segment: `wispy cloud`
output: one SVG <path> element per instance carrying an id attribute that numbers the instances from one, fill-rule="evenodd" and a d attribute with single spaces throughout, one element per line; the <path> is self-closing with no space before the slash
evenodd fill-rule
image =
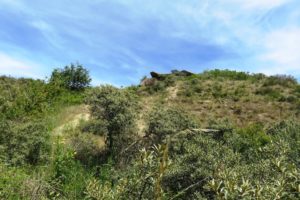
<path id="1" fill-rule="evenodd" d="M 282 29 L 274 31 L 265 36 L 264 41 L 264 46 L 265 50 L 263 54 L 259 57 L 264 61 L 271 64 L 272 66 L 265 67 L 265 71 L 270 74 L 275 72 L 280 73 L 291 73 L 296 75 L 300 75 L 300 58 L 299 54 L 300 50 L 300 28 L 289 28 L 285 29 Z"/>
<path id="2" fill-rule="evenodd" d="M 2 52 L 0 52 L 0 75 L 10 74 L 11 75 L 20 77 L 21 76 L 37 78 L 41 78 L 42 77 L 38 77 L 36 73 L 33 72 L 35 71 L 38 66 L 35 64 L 28 61 L 27 61 L 12 57 Z"/>
<path id="3" fill-rule="evenodd" d="M 263 67 L 267 72 L 278 71 L 285 73 L 297 74 L 299 60 L 295 54 L 300 44 L 297 35 L 300 28 L 300 2 L 296 0 L 223 0 L 158 1 L 118 0 L 110 1 L 98 0 L 85 2 L 77 0 L 44 1 L 32 0 L 30 4 L 22 0 L 11 1 L 5 0 L 0 0 L 0 50 L 10 55 L 14 54 L 33 63 L 39 63 L 39 71 L 43 71 L 45 76 L 55 67 L 78 61 L 87 66 L 98 83 L 103 82 L 125 85 L 138 82 L 139 78 L 152 70 L 165 72 L 175 68 L 184 68 L 195 71 L 216 67 L 223 68 L 227 67 L 254 72 L 261 71 Z"/>
<path id="4" fill-rule="evenodd" d="M 269 9 L 277 7 L 285 4 L 291 1 L 292 0 L 242 0 L 244 1 L 236 0 L 228 0 L 229 2 L 238 4 L 244 9 Z"/>

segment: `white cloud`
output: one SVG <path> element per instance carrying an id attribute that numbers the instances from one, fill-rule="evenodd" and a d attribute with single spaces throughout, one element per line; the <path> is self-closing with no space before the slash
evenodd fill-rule
<path id="1" fill-rule="evenodd" d="M 62 48 L 63 46 L 63 41 L 59 35 L 56 31 L 54 27 L 48 23 L 42 20 L 36 20 L 28 23 L 35 28 L 39 30 L 53 47 L 58 48 Z"/>
<path id="2" fill-rule="evenodd" d="M 300 28 L 287 28 L 283 29 L 277 30 L 266 35 L 264 39 L 264 52 L 260 58 L 263 61 L 269 62 L 276 65 L 269 69 L 265 69 L 269 72 L 283 73 L 293 73 L 299 75 L 300 73 L 300 58 L 299 54 L 300 50 Z"/>
<path id="3" fill-rule="evenodd" d="M 285 4 L 291 1 L 292 0 L 229 0 L 229 2 L 235 3 L 241 5 L 242 8 L 247 9 L 271 9 Z"/>
<path id="4" fill-rule="evenodd" d="M 38 75 L 34 73 L 38 67 L 37 65 L 33 63 L 12 57 L 2 52 L 0 52 L 0 75 L 4 75 L 20 76 L 24 76 L 29 77 L 38 78 Z"/>

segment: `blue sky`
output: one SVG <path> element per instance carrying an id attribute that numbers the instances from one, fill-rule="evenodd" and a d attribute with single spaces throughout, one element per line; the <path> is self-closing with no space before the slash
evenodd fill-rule
<path id="1" fill-rule="evenodd" d="M 0 0 L 0 74 L 38 78 L 44 78 L 49 75 L 54 68 L 62 67 L 72 62 L 79 62 L 88 68 L 92 76 L 94 85 L 105 83 L 120 85 L 137 84 L 142 76 L 147 75 L 150 71 L 167 72 L 173 69 L 186 69 L 195 72 L 200 72 L 207 69 L 223 68 L 254 72 L 262 72 L 268 74 L 289 74 L 299 78 L 300 74 L 300 0 L 294 0 L 153 0 L 149 1 L 135 0 L 54 0 L 50 1 L 32 0 Z"/>

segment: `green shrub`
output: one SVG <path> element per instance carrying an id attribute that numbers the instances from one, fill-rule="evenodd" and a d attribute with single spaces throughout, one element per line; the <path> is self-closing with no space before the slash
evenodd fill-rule
<path id="1" fill-rule="evenodd" d="M 212 70 L 203 72 L 203 76 L 210 79 L 214 79 L 219 77 L 228 79 L 233 80 L 246 80 L 250 78 L 252 76 L 249 73 L 233 71 L 231 70 L 224 70 L 214 69 L 216 70 Z"/>
<path id="2" fill-rule="evenodd" d="M 161 81 L 156 81 L 158 82 L 154 82 L 156 83 L 152 86 L 151 87 L 154 92 L 162 91 L 165 90 L 166 86 L 166 83 Z"/>
<path id="3" fill-rule="evenodd" d="M 0 102 L 1 102 L 0 107 L 0 111 L 5 118 L 12 120 L 16 119 L 20 119 L 24 117 L 29 117 L 37 115 L 41 115 L 43 113 L 47 110 L 49 105 L 48 100 L 49 102 L 46 85 L 43 81 L 30 79 L 16 79 L 5 77 L 1 77 L 0 82 L 0 97 L 1 95 Z"/>
<path id="4" fill-rule="evenodd" d="M 216 171 L 223 169 L 230 168 L 236 165 L 240 162 L 240 156 L 227 146 L 222 144 L 224 142 L 214 140 L 212 136 L 207 134 L 195 131 L 195 132 L 186 131 L 179 134 L 174 135 L 170 144 L 170 156 L 171 164 L 166 174 L 163 178 L 163 189 L 171 196 L 178 196 L 179 199 L 195 199 L 196 192 L 199 195 L 208 199 L 213 199 L 211 192 L 206 192 L 204 188 L 203 188 Z"/>
<path id="5" fill-rule="evenodd" d="M 298 98 L 292 95 L 287 95 L 289 96 L 284 96 L 280 97 L 279 101 L 293 103 L 297 102 Z"/>
<path id="6" fill-rule="evenodd" d="M 144 149 L 141 150 L 138 157 L 139 159 L 135 161 L 123 170 L 118 172 L 114 170 L 110 176 L 111 181 L 104 180 L 102 181 L 94 178 L 89 181 L 86 188 L 87 199 L 91 199 L 100 200 L 105 199 L 109 200 L 120 199 L 168 199 L 167 194 L 163 191 L 162 184 L 162 178 L 168 169 L 169 165 L 167 145 L 162 145 L 160 146 L 155 146 L 150 150 L 147 151 Z"/>
<path id="7" fill-rule="evenodd" d="M 159 138 L 157 139 L 160 141 L 166 137 L 166 136 L 171 135 L 171 136 L 179 131 L 186 130 L 184 129 L 194 128 L 197 126 L 193 119 L 187 115 L 184 111 L 180 109 L 171 108 L 159 107 L 155 107 L 149 115 L 149 119 L 148 123 L 147 134 L 152 134 Z"/>
<path id="8" fill-rule="evenodd" d="M 227 96 L 227 92 L 224 91 L 222 85 L 218 83 L 216 83 L 212 85 L 211 92 L 213 97 L 216 98 L 225 98 Z"/>
<path id="9" fill-rule="evenodd" d="M 21 199 L 20 188 L 20 187 L 23 183 L 23 182 L 28 176 L 25 170 L 13 167 L 9 167 L 4 164 L 5 163 L 0 162 L 0 199 Z"/>
<path id="10" fill-rule="evenodd" d="M 225 136 L 227 136 L 227 141 L 232 147 L 235 151 L 240 153 L 245 156 L 244 159 L 250 162 L 254 159 L 258 159 L 255 156 L 254 152 L 258 150 L 260 148 L 268 144 L 271 140 L 270 136 L 267 135 L 263 129 L 262 125 L 258 124 L 252 124 L 247 127 L 241 128 L 232 133 L 229 133 Z"/>
<path id="11" fill-rule="evenodd" d="M 284 141 L 289 144 L 289 150 L 285 153 L 287 153 L 289 159 L 291 160 L 299 166 L 300 166 L 300 130 L 300 123 L 293 120 L 287 120 L 278 123 L 268 130 L 268 133 L 273 136 L 273 140 L 280 141 Z"/>
<path id="12" fill-rule="evenodd" d="M 192 88 L 188 86 L 185 87 L 181 90 L 180 91 L 179 93 L 178 91 L 178 95 L 188 97 L 192 97 L 194 94 L 194 92 Z"/>
<path id="13" fill-rule="evenodd" d="M 266 79 L 266 75 L 265 75 L 261 73 L 257 73 L 255 74 L 251 74 L 253 75 L 249 78 L 253 81 L 251 82 L 255 82 L 263 80 L 265 77 Z"/>
<path id="14" fill-rule="evenodd" d="M 261 95 L 265 95 L 271 98 L 272 99 L 278 99 L 282 98 L 282 97 L 281 93 L 277 90 L 271 87 L 268 86 L 264 87 L 266 86 L 262 87 L 256 90 L 255 93 L 256 94 Z"/>
<path id="15" fill-rule="evenodd" d="M 50 81 L 49 83 L 56 86 L 65 88 L 71 90 L 81 90 L 88 87 L 91 81 L 91 79 L 87 70 L 82 65 L 78 64 L 71 64 L 70 66 L 66 66 L 62 69 L 56 69 L 52 72 L 51 76 Z"/>
<path id="16" fill-rule="evenodd" d="M 276 76 L 271 76 L 266 78 L 263 84 L 263 86 L 268 86 L 279 85 L 287 87 L 289 87 L 297 84 L 297 80 L 294 77 L 286 75 L 274 75 Z"/>
<path id="17" fill-rule="evenodd" d="M 106 153 L 105 146 L 102 146 L 102 141 L 98 141 L 103 139 L 98 137 L 100 136 L 96 136 L 91 133 L 82 133 L 78 130 L 73 130 L 73 132 L 71 136 L 70 137 L 70 144 L 75 153 L 74 158 L 78 160 L 84 165 L 90 167 L 90 166 L 94 166 L 97 164 L 101 164 L 106 158 Z"/>
<path id="18" fill-rule="evenodd" d="M 212 179 L 206 184 L 205 188 L 209 191 L 214 193 L 214 198 L 217 199 L 286 199 L 299 199 L 300 195 L 299 184 L 300 179 L 299 178 L 300 173 L 295 165 L 286 160 L 285 153 L 287 149 L 286 143 L 272 143 L 266 148 L 262 149 L 262 155 L 265 155 L 263 159 L 257 159 L 254 164 L 248 165 L 241 167 L 236 167 L 228 169 L 224 169 L 217 171 Z"/>
<path id="19" fill-rule="evenodd" d="M 80 126 L 82 132 L 86 133 L 90 133 L 94 135 L 100 136 L 104 136 L 107 137 L 108 133 L 107 127 L 108 125 L 106 121 L 104 121 L 97 119 L 98 120 L 94 119 L 87 121 L 88 122 L 83 122 Z"/>
<path id="20" fill-rule="evenodd" d="M 176 81 L 176 77 L 174 75 L 170 75 L 166 77 L 164 81 L 164 82 L 166 86 L 167 87 L 174 86 L 174 85 Z"/>
<path id="21" fill-rule="evenodd" d="M 297 85 L 294 90 L 294 92 L 296 95 L 296 96 L 300 97 L 300 85 Z"/>
<path id="22" fill-rule="evenodd" d="M 61 139 L 56 140 L 56 148 L 54 152 L 54 159 L 48 169 L 51 176 L 49 182 L 57 189 L 48 195 L 52 199 L 84 199 L 84 192 L 86 184 L 85 184 L 87 180 L 91 178 L 93 171 L 89 171 L 82 167 L 82 165 L 75 158 L 76 152 L 69 148 L 64 147 Z"/>
<path id="23" fill-rule="evenodd" d="M 7 122 L 0 122 L 0 147 L 1 155 L 3 155 L 5 162 L 16 165 L 29 164 L 35 165 L 48 159 L 49 152 L 50 148 L 49 133 L 47 129 L 43 123 L 39 122 L 30 122 L 18 124 L 11 122 L 5 121 Z"/>
<path id="24" fill-rule="evenodd" d="M 105 85 L 96 88 L 88 95 L 87 102 L 90 106 L 91 113 L 93 118 L 102 122 L 107 125 L 106 127 L 108 135 L 107 138 L 108 146 L 110 153 L 122 147 L 124 147 L 125 143 L 131 141 L 135 132 L 135 118 L 136 114 L 134 111 L 137 106 L 137 101 L 135 96 L 127 90 L 119 89 L 109 85 Z"/>

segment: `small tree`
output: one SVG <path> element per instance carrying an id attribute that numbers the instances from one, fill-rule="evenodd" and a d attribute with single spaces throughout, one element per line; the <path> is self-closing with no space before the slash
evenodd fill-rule
<path id="1" fill-rule="evenodd" d="M 50 83 L 63 87 L 70 90 L 80 90 L 85 88 L 89 86 L 91 81 L 88 70 L 86 69 L 81 65 L 77 63 L 78 64 L 71 64 L 70 66 L 66 66 L 62 69 L 55 69 L 52 73 L 50 80 Z"/>
<path id="2" fill-rule="evenodd" d="M 114 142 L 118 142 L 123 145 L 128 141 L 125 137 L 130 137 L 130 133 L 133 133 L 135 115 L 134 108 L 136 107 L 137 103 L 136 99 L 132 93 L 125 89 L 119 89 L 115 87 L 109 85 L 105 85 L 96 88 L 92 91 L 87 100 L 87 103 L 92 107 L 90 107 L 92 115 L 96 120 L 101 120 L 104 122 L 101 124 L 106 124 L 108 133 L 107 134 L 107 139 L 109 154 L 113 153 L 113 150 L 119 146 Z"/>

